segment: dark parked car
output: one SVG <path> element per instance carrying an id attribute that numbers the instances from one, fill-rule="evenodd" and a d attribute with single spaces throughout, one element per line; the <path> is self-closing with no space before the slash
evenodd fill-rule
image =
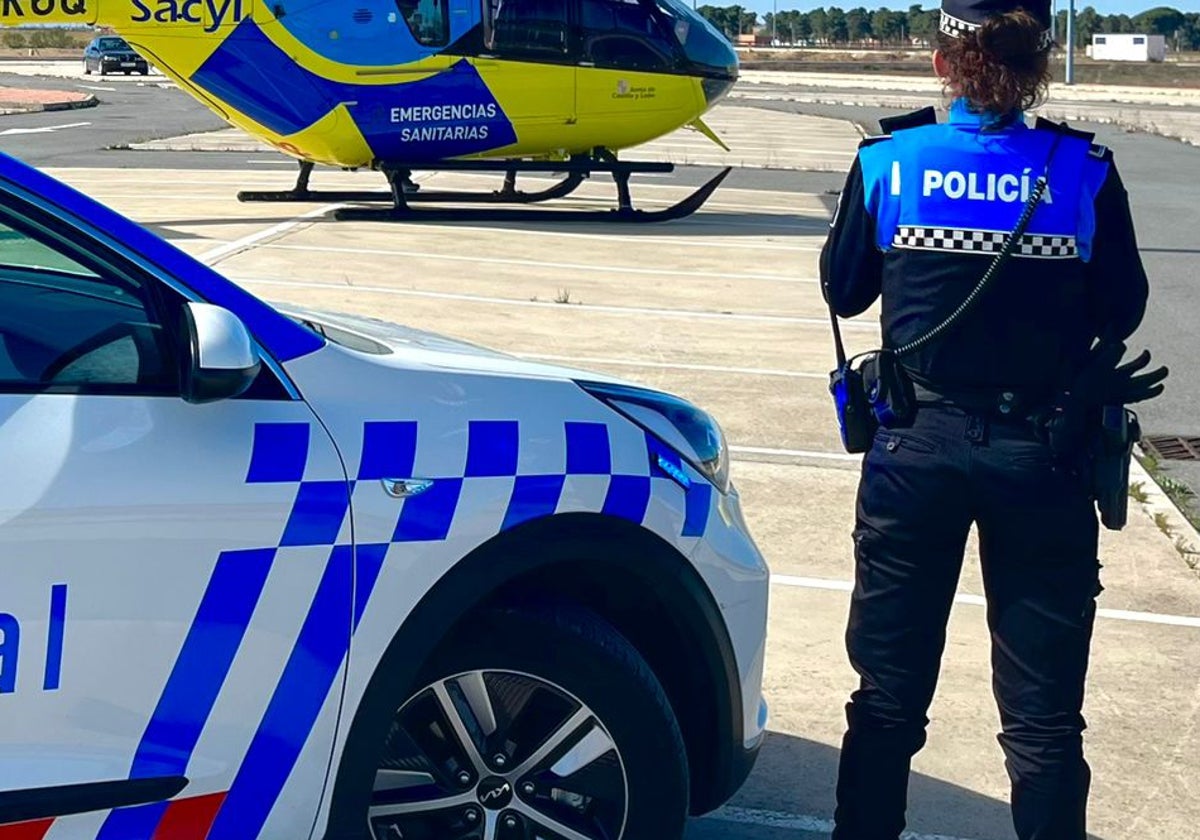
<path id="1" fill-rule="evenodd" d="M 129 76 L 133 71 L 145 76 L 150 72 L 147 61 L 135 52 L 131 46 L 122 38 L 114 36 L 102 36 L 95 39 L 86 47 L 84 55 L 84 74 L 96 72 L 103 76 L 109 73 L 123 73 Z"/>

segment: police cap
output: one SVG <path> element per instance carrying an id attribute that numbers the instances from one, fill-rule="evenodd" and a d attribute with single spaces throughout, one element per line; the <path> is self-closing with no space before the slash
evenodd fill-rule
<path id="1" fill-rule="evenodd" d="M 978 30 L 989 17 L 1000 15 L 1021 9 L 1025 11 L 1041 24 L 1043 29 L 1042 48 L 1047 50 L 1052 44 L 1051 31 L 1051 0 L 942 0 L 939 29 L 942 33 L 951 37 L 960 38 L 968 33 Z"/>

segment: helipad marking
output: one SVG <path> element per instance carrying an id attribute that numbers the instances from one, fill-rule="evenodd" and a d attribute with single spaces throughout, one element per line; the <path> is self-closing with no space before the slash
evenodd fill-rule
<path id="1" fill-rule="evenodd" d="M 202 253 L 196 258 L 206 264 L 213 265 L 222 260 L 253 247 L 262 242 L 287 232 L 304 223 L 321 217 L 336 209 L 340 205 L 327 205 L 304 213 L 292 219 L 216 247 Z M 230 221 L 237 222 L 237 218 Z"/>
<path id="2" fill-rule="evenodd" d="M 488 265 L 499 265 L 580 271 L 678 277 L 682 276 L 724 280 L 732 279 L 795 283 L 818 283 L 817 279 L 775 274 L 726 273 L 646 268 L 633 266 L 610 266 L 591 263 L 569 263 L 497 257 L 486 257 L 462 254 L 446 254 L 426 251 L 289 244 L 275 244 L 266 247 L 273 249 L 330 253 L 339 253 L 402 257 Z"/>
<path id="3" fill-rule="evenodd" d="M 1101 608 L 1097 610 L 1097 617 L 1111 620 L 1185 627 L 1200 628 L 1200 617 L 1184 616 Z M 772 575 L 771 580 L 772 585 L 833 591 L 848 592 L 853 591 L 854 583 L 849 581 L 782 575 Z M 973 594 L 959 593 L 954 598 L 954 603 L 973 606 L 986 606 L 986 599 L 982 596 Z"/>
<path id="4" fill-rule="evenodd" d="M 459 293 L 437 292 L 355 284 L 293 281 L 264 278 L 236 277 L 231 279 L 241 285 L 259 285 L 372 293 L 439 300 L 445 300 L 527 308 L 539 308 L 575 312 L 596 312 L 621 315 L 646 315 L 655 317 L 782 324 L 828 328 L 828 319 L 762 314 L 750 314 L 624 306 L 583 304 L 562 304 L 551 301 L 526 300 Z M 866 331 L 877 331 L 878 327 L 874 322 L 851 320 L 843 323 L 843 329 Z M 240 248 L 252 247 L 250 243 Z"/>
<path id="5" fill-rule="evenodd" d="M 827 380 L 828 374 L 775 369 L 713 365 L 658 362 L 594 357 L 522 353 L 513 353 L 519 358 L 576 365 L 589 364 L 656 369 L 739 374 L 755 376 L 764 376 Z"/>

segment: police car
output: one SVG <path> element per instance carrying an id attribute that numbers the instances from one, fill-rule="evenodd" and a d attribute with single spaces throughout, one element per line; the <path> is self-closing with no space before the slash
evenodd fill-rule
<path id="1" fill-rule="evenodd" d="M 741 517 L 721 430 L 707 414 L 676 397 L 577 372 L 529 363 L 392 324 L 272 308 L 125 218 L 12 158 L 0 160 L 0 840 L 217 840 L 267 838 L 632 840 L 680 837 L 685 816 L 715 808 L 742 784 L 763 736 L 767 714 L 760 695 L 769 575 Z"/>

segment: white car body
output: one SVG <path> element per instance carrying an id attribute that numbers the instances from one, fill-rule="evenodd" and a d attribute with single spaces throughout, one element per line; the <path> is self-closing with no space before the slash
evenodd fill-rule
<path id="1" fill-rule="evenodd" d="M 141 229 L 12 160 L 0 159 L 0 205 L 17 199 L 71 225 L 88 247 L 118 254 L 182 296 L 225 306 L 244 321 L 285 394 L 196 404 L 160 395 L 0 392 L 0 840 L 137 840 L 153 838 L 317 838 L 334 835 L 340 772 L 352 761 L 353 722 L 388 647 L 426 628 L 409 625 L 431 593 L 452 604 L 454 571 L 506 533 L 526 533 L 573 515 L 631 530 L 671 548 L 720 619 L 713 632 L 726 638 L 739 715 L 733 739 L 751 760 L 767 722 L 761 692 L 769 574 L 742 520 L 736 492 L 720 492 L 687 458 L 577 383 L 604 378 L 527 362 L 404 328 L 333 316 L 298 314 L 382 345 L 376 353 L 351 349 L 307 331 L 290 333 L 284 318 Z M 718 782 L 710 808 L 730 794 L 746 770 L 719 768 L 734 780 Z"/>

